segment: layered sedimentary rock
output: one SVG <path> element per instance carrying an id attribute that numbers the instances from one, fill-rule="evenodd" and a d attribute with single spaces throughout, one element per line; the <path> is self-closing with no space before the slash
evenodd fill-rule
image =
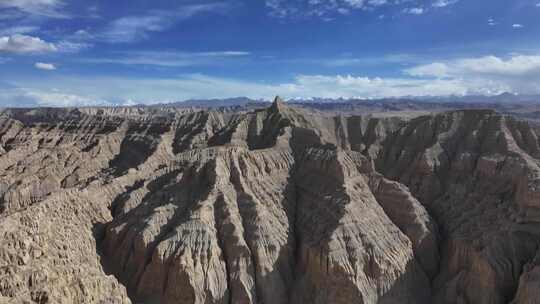
<path id="1" fill-rule="evenodd" d="M 277 99 L 270 107 L 247 112 L 140 109 L 63 109 L 5 110 L 0 117 L 0 301 L 51 303 L 511 303 L 535 303 L 538 290 L 538 247 L 540 243 L 540 149 L 536 133 L 524 122 L 486 110 L 464 110 L 414 118 L 375 118 L 367 116 L 325 116 L 290 107 Z"/>

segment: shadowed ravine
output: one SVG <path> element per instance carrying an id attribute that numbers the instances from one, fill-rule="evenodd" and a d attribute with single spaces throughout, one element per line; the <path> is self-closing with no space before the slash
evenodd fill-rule
<path id="1" fill-rule="evenodd" d="M 488 110 L 462 110 L 412 118 L 375 118 L 367 116 L 329 116 L 292 107 L 277 99 L 270 107 L 251 111 L 176 111 L 100 109 L 73 109 L 5 110 L 0 118 L 0 301 L 55 303 L 446 303 L 535 303 L 539 289 L 540 201 L 540 148 L 537 135 L 528 123 Z"/>

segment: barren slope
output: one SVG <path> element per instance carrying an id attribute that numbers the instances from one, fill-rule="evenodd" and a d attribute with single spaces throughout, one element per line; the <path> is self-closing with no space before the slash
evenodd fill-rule
<path id="1" fill-rule="evenodd" d="M 220 111 L 105 109 L 5 110 L 0 119 L 0 302 L 19 303 L 30 301 L 41 303 L 476 303 L 535 303 L 539 289 L 540 199 L 540 149 L 536 135 L 526 123 L 486 110 L 464 110 L 414 118 L 324 117 L 293 108 L 277 100 L 269 108 L 239 113 Z"/>

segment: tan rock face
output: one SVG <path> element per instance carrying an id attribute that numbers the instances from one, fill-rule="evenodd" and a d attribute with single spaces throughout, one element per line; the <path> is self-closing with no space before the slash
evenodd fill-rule
<path id="1" fill-rule="evenodd" d="M 136 109 L 62 109 L 6 110 L 0 117 L 0 303 L 342 303 L 536 303 L 539 283 L 538 250 L 540 243 L 540 149 L 536 135 L 526 123 L 485 110 L 458 111 L 411 119 L 323 116 L 290 107 L 278 100 L 268 108 L 249 112 Z"/>

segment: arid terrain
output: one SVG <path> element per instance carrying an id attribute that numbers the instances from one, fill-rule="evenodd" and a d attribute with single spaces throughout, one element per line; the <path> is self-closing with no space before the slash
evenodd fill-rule
<path id="1" fill-rule="evenodd" d="M 504 109 L 488 105 L 388 107 L 386 103 L 366 111 L 366 105 L 289 105 L 278 98 L 271 104 L 247 104 L 206 109 L 191 107 L 61 108 L 3 109 L 0 116 L 0 303 L 85 303 L 272 304 L 301 303 L 333 304 L 368 303 L 515 304 L 540 303 L 540 145 L 531 108 L 508 106 Z"/>

